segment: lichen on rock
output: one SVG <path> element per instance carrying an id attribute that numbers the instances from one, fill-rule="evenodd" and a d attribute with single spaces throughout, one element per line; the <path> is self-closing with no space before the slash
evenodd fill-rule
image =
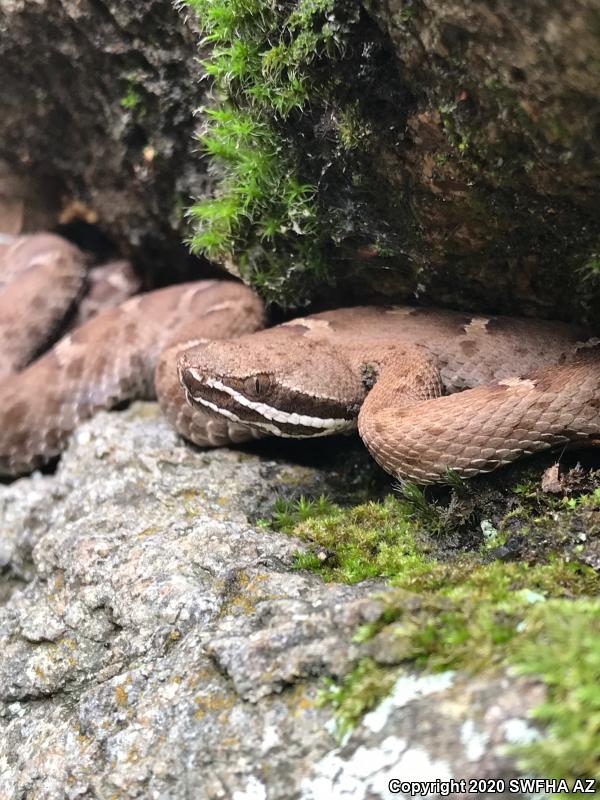
<path id="1" fill-rule="evenodd" d="M 334 738 L 335 712 L 320 700 L 325 678 L 339 682 L 366 658 L 374 658 L 373 637 L 358 642 L 353 634 L 379 621 L 397 591 L 375 576 L 354 584 L 326 582 L 315 572 L 299 568 L 298 556 L 312 547 L 298 538 L 267 528 L 279 495 L 280 522 L 284 502 L 296 497 L 347 494 L 343 470 L 332 462 L 324 469 L 294 464 L 293 457 L 242 450 L 197 451 L 177 439 L 152 404 L 137 404 L 126 412 L 103 413 L 77 430 L 55 476 L 32 476 L 0 488 L 0 513 L 3 534 L 0 621 L 0 794 L 4 797 L 64 798 L 66 785 L 73 794 L 93 793 L 124 798 L 159 795 L 205 799 L 262 796 L 273 800 L 317 797 L 324 784 L 335 798 L 351 780 L 370 788 L 370 797 L 384 797 L 389 773 L 423 762 L 441 772 L 493 777 L 514 772 L 514 759 L 503 751 L 516 728 L 529 730 L 528 711 L 539 703 L 544 691 L 535 677 L 510 677 L 501 670 L 474 679 L 460 670 L 433 678 L 407 668 L 388 685 L 394 689 L 375 714 L 365 716 L 342 745 Z M 380 753 L 381 758 L 364 760 L 365 753 Z M 346 447 L 339 461 L 349 461 Z"/>
<path id="2" fill-rule="evenodd" d="M 543 703 L 531 713 L 548 726 L 513 749 L 519 765 L 533 774 L 571 781 L 600 779 L 600 752 L 597 734 L 597 713 L 600 709 L 600 662 L 600 575 L 597 555 L 600 542 L 600 490 L 594 487 L 598 479 L 577 467 L 562 480 L 569 497 L 550 496 L 526 478 L 528 466 L 518 466 L 495 486 L 459 482 L 434 505 L 418 487 L 404 486 L 403 498 L 388 497 L 384 503 L 369 503 L 345 509 L 320 501 L 281 504 L 274 517 L 275 526 L 302 539 L 310 549 L 297 555 L 297 565 L 320 573 L 325 580 L 352 583 L 370 578 L 387 578 L 391 590 L 381 597 L 381 616 L 355 632 L 354 641 L 362 645 L 362 658 L 341 681 L 331 680 L 319 699 L 336 710 L 336 731 L 343 741 L 370 711 L 386 704 L 408 667 L 422 669 L 426 677 L 459 669 L 475 680 L 504 670 L 541 679 L 546 690 Z"/>

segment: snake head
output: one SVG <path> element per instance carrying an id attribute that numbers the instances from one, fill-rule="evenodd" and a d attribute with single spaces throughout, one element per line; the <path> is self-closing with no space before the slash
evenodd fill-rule
<path id="1" fill-rule="evenodd" d="M 232 341 L 214 341 L 204 346 L 183 353 L 178 360 L 179 378 L 191 406 L 268 434 L 289 438 L 305 438 L 329 435 L 354 429 L 359 408 L 364 398 L 364 387 L 338 354 L 325 344 L 298 337 L 283 327 L 244 336 Z"/>

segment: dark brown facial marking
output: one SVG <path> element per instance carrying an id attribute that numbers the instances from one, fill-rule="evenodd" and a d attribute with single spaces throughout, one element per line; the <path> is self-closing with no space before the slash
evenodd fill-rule
<path id="1" fill-rule="evenodd" d="M 66 372 L 68 378 L 77 378 L 81 373 L 85 364 L 85 360 L 83 356 L 81 356 L 73 360 L 68 366 Z"/>
<path id="2" fill-rule="evenodd" d="M 476 342 L 470 340 L 460 341 L 460 347 L 464 354 L 468 356 L 474 356 L 478 352 L 479 348 Z"/>
<path id="3" fill-rule="evenodd" d="M 28 409 L 26 403 L 22 401 L 16 403 L 7 410 L 6 415 L 6 419 L 10 427 L 18 428 L 25 418 Z"/>

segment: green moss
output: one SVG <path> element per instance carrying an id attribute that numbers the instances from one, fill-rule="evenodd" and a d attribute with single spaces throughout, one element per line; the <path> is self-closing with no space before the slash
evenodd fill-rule
<path id="1" fill-rule="evenodd" d="M 126 94 L 122 97 L 120 101 L 120 105 L 124 108 L 131 110 L 135 109 L 141 102 L 141 97 L 139 93 L 134 86 L 130 86 Z"/>
<path id="2" fill-rule="evenodd" d="M 469 131 L 465 129 L 457 113 L 457 103 L 449 103 L 440 105 L 439 110 L 443 128 L 450 143 L 462 154 L 466 153 L 470 146 L 471 142 L 471 135 Z"/>
<path id="3" fill-rule="evenodd" d="M 473 673 L 514 666 L 522 674 L 538 675 L 548 686 L 549 700 L 535 712 L 538 720 L 549 723 L 548 735 L 518 752 L 525 767 L 536 774 L 560 777 L 600 776 L 598 737 L 600 721 L 600 693 L 598 680 L 600 665 L 600 602 L 586 598 L 598 592 L 600 579 L 590 568 L 561 562 L 531 567 L 523 563 L 478 565 L 467 559 L 460 564 L 444 565 L 430 561 L 429 571 L 395 576 L 397 584 L 411 587 L 380 596 L 385 607 L 378 621 L 359 629 L 354 639 L 372 652 L 339 682 L 328 681 L 321 700 L 332 704 L 336 712 L 337 734 L 346 735 L 362 717 L 385 697 L 406 666 L 430 672 L 460 669 Z"/>
<path id="4" fill-rule="evenodd" d="M 381 102 L 375 101 L 373 87 L 394 65 L 389 57 L 383 65 L 380 30 L 359 5 L 348 0 L 289 0 L 276 4 L 263 0 L 186 0 L 195 11 L 211 53 L 203 67 L 214 81 L 215 101 L 205 112 L 206 128 L 201 140 L 219 179 L 214 197 L 201 200 L 189 211 L 195 231 L 190 241 L 194 251 L 233 267 L 268 300 L 287 305 L 303 305 L 317 286 L 336 281 L 333 264 L 337 257 L 348 272 L 348 253 L 340 245 L 349 238 L 356 238 L 352 253 L 376 239 L 388 253 L 403 252 L 392 240 L 407 237 L 387 231 L 374 236 L 382 205 L 396 202 L 382 186 L 382 178 L 374 176 L 367 154 L 372 129 L 391 113 L 405 117 L 406 108 L 387 93 L 383 112 Z M 371 181 L 377 183 L 374 202 L 365 203 Z M 363 258 L 370 268 L 373 258 L 381 255 L 378 249 Z M 359 255 L 357 268 L 364 266 Z"/>
<path id="5" fill-rule="evenodd" d="M 297 500 L 288 500 L 280 498 L 276 501 L 270 520 L 260 520 L 259 525 L 267 528 L 272 527 L 281 532 L 292 534 L 297 525 L 308 520 L 328 516 L 336 512 L 337 506 L 330 502 L 325 496 L 323 495 L 316 499 L 301 497 Z"/>
<path id="6" fill-rule="evenodd" d="M 384 634 L 387 653 L 393 653 L 398 662 L 409 662 L 432 671 L 459 668 L 478 671 L 499 665 L 506 660 L 510 643 L 519 635 L 534 605 L 555 597 L 574 598 L 596 593 L 600 588 L 600 579 L 591 568 L 558 560 L 542 565 L 494 562 L 486 565 L 477 564 L 469 557 L 450 564 L 430 563 L 430 569 L 421 575 L 397 575 L 394 583 L 402 588 L 396 593 L 392 592 L 385 597 L 386 608 L 379 621 L 361 629 L 357 635 L 362 641 Z"/>
<path id="7" fill-rule="evenodd" d="M 339 113 L 338 126 L 339 137 L 343 147 L 347 150 L 352 150 L 361 147 L 365 147 L 368 143 L 372 131 L 368 122 L 366 122 L 364 116 L 360 110 L 358 101 L 350 104 Z"/>
<path id="8" fill-rule="evenodd" d="M 382 503 L 372 502 L 345 509 L 322 500 L 314 501 L 301 500 L 294 503 L 282 502 L 276 510 L 272 524 L 276 529 L 292 534 L 310 544 L 310 552 L 296 555 L 295 567 L 316 570 L 327 581 L 355 583 L 370 577 L 393 577 L 400 573 L 420 574 L 429 568 L 424 552 L 425 543 L 418 547 L 415 527 L 412 521 L 416 511 L 409 501 L 400 501 L 390 496 Z"/>
<path id="9" fill-rule="evenodd" d="M 350 673 L 343 678 L 339 683 L 332 680 L 327 680 L 325 687 L 319 695 L 317 703 L 321 706 L 330 705 L 335 711 L 335 730 L 337 738 L 341 740 L 351 732 L 365 714 L 374 708 L 391 690 L 398 676 L 397 669 L 383 667 L 370 658 L 363 658 Z"/>
<path id="10" fill-rule="evenodd" d="M 523 768 L 539 775 L 572 780 L 578 777 L 600 778 L 600 603 L 596 600 L 572 602 L 552 601 L 533 609 L 527 620 L 527 627 L 511 660 L 519 674 L 541 677 L 547 686 L 548 698 L 535 712 L 535 717 L 546 726 L 546 737 L 519 748 L 518 754 Z"/>
<path id="11" fill-rule="evenodd" d="M 267 3 L 255 0 L 187 0 L 196 11 L 207 43 L 212 46 L 212 55 L 203 66 L 213 78 L 218 96 L 216 107 L 205 111 L 209 124 L 201 141 L 222 175 L 216 197 L 197 203 L 190 211 L 196 231 L 191 240 L 193 250 L 217 261 L 235 261 L 242 275 L 269 299 L 282 300 L 323 279 L 325 274 L 324 235 L 319 224 L 315 185 L 302 179 L 281 125 L 305 109 L 311 96 L 310 66 L 324 57 L 334 59 L 342 44 L 341 35 L 333 17 L 334 0 L 302 0 L 297 5 Z M 282 274 L 288 273 L 284 290 Z"/>
<path id="12" fill-rule="evenodd" d="M 535 713 L 547 727 L 545 737 L 518 749 L 523 768 L 537 775 L 567 778 L 600 776 L 600 574 L 577 560 L 582 528 L 588 541 L 599 535 L 600 491 L 596 476 L 575 468 L 565 479 L 566 498 L 545 494 L 524 468 L 503 499 L 502 514 L 486 534 L 481 531 L 482 514 L 489 514 L 491 506 L 485 492 L 457 482 L 450 494 L 433 504 L 422 491 L 409 486 L 403 495 L 344 509 L 321 498 L 278 505 L 274 526 L 307 542 L 310 552 L 297 555 L 296 566 L 316 570 L 324 579 L 351 582 L 375 577 L 388 579 L 390 590 L 380 596 L 380 618 L 356 631 L 355 640 L 364 654 L 351 672 L 339 681 L 328 681 L 320 699 L 334 707 L 338 734 L 344 737 L 364 715 L 384 698 L 407 666 L 429 672 L 457 669 L 473 673 L 507 669 L 541 678 L 547 686 L 547 700 Z M 442 531 L 450 535 L 465 517 L 482 536 L 450 554 L 443 548 Z M 524 559 L 507 563 L 492 556 L 517 531 L 524 540 Z M 474 494 L 480 503 L 475 515 L 470 505 Z"/>
<path id="13" fill-rule="evenodd" d="M 580 273 L 582 280 L 595 282 L 600 280 L 600 253 L 594 252 L 589 254 L 580 270 Z"/>
<path id="14" fill-rule="evenodd" d="M 583 494 L 577 497 L 569 498 L 562 498 L 562 504 L 563 506 L 570 509 L 574 509 L 583 507 L 588 508 L 600 508 L 600 487 L 587 494 Z"/>
<path id="15" fill-rule="evenodd" d="M 135 114 L 136 118 L 144 111 L 143 100 L 143 88 L 140 83 L 140 76 L 133 72 L 123 75 L 123 79 L 125 86 L 125 91 L 119 102 L 121 107 Z"/>
<path id="16" fill-rule="evenodd" d="M 401 613 L 410 620 L 401 627 L 391 626 L 382 629 L 378 636 L 385 636 L 386 662 L 395 644 L 397 663 L 418 663 L 423 652 L 435 653 L 434 668 L 459 667 L 475 672 L 482 667 L 480 646 L 487 654 L 494 653 L 494 665 L 510 668 L 517 674 L 543 679 L 547 689 L 547 699 L 534 712 L 534 717 L 545 725 L 545 736 L 530 743 L 513 748 L 513 754 L 522 769 L 533 775 L 572 781 L 577 778 L 600 778 L 600 604 L 597 599 L 545 599 L 529 590 L 518 590 L 515 598 L 510 599 L 502 592 L 503 603 L 489 601 L 485 594 L 478 593 L 480 609 L 475 620 L 467 620 L 465 608 L 431 606 L 425 618 L 415 615 L 415 602 L 404 596 Z M 350 732 L 364 715 L 384 699 L 403 672 L 402 667 L 378 663 L 376 658 L 365 657 L 340 682 L 328 681 L 320 696 L 321 704 L 329 704 L 335 709 L 336 731 L 341 739 Z M 431 672 L 432 664 L 428 660 L 427 669 Z"/>
<path id="17" fill-rule="evenodd" d="M 506 480 L 506 488 L 501 491 L 483 479 L 468 484 L 449 474 L 450 489 L 440 490 L 434 498 L 419 487 L 409 484 L 403 486 L 401 495 L 389 495 L 381 502 L 367 502 L 348 508 L 329 502 L 326 498 L 277 501 L 271 520 L 263 520 L 263 525 L 298 537 L 308 545 L 308 551 L 297 554 L 296 567 L 316 570 L 327 581 L 357 582 L 366 578 L 385 578 L 406 588 L 417 586 L 419 574 L 429 574 L 434 582 L 449 582 L 455 572 L 461 582 L 463 569 L 487 564 L 494 558 L 519 557 L 531 567 L 577 560 L 583 549 L 583 542 L 600 537 L 600 520 L 595 511 L 600 505 L 600 490 L 597 486 L 598 474 L 574 469 L 564 483 L 567 496 L 560 497 L 543 491 L 539 484 L 538 469 L 524 464 L 515 471 L 519 477 L 516 483 L 498 476 L 498 482 Z M 582 539 L 582 529 L 588 534 Z"/>

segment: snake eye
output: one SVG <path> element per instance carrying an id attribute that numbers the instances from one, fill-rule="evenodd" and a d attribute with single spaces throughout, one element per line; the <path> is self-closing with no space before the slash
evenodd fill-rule
<path id="1" fill-rule="evenodd" d="M 260 374 L 245 379 L 244 387 L 247 394 L 258 397 L 266 393 L 270 387 L 271 382 L 268 375 Z"/>

